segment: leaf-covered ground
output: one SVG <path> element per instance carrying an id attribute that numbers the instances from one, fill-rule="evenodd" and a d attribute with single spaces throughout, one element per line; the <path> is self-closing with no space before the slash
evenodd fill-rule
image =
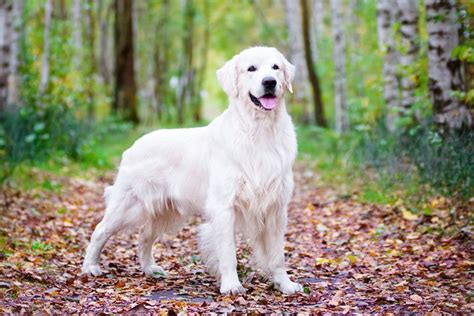
<path id="1" fill-rule="evenodd" d="M 113 180 L 113 174 L 88 180 L 54 176 L 40 172 L 31 175 L 43 186 L 26 192 L 3 187 L 0 197 L 0 312 L 101 313 L 136 313 L 149 311 L 156 313 L 203 312 L 323 312 L 352 313 L 356 312 L 377 313 L 474 313 L 473 249 L 472 232 L 465 224 L 471 204 L 455 210 L 448 200 L 441 198 L 430 200 L 431 215 L 412 215 L 401 206 L 394 207 L 371 205 L 356 202 L 356 194 L 341 197 L 328 187 L 318 184 L 316 175 L 300 165 L 296 173 L 296 192 L 290 207 L 286 249 L 288 266 L 292 277 L 305 285 L 305 293 L 288 296 L 279 294 L 259 271 L 251 270 L 250 251 L 243 241 L 239 242 L 239 274 L 248 294 L 237 296 L 221 296 L 213 278 L 206 274 L 197 250 L 196 229 L 199 219 L 189 225 L 176 236 L 169 236 L 155 246 L 155 255 L 158 262 L 168 273 L 167 277 L 159 279 L 146 278 L 139 269 L 136 253 L 136 234 L 115 236 L 108 243 L 102 256 L 106 272 L 104 276 L 95 278 L 79 276 L 84 251 L 92 231 L 104 212 L 102 194 L 105 185 Z"/>

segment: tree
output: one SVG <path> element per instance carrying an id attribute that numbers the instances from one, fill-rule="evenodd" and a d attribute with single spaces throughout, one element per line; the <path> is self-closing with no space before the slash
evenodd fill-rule
<path id="1" fill-rule="evenodd" d="M 418 27 L 419 7 L 418 0 L 396 0 L 399 14 L 400 30 L 401 39 L 400 64 L 402 68 L 401 85 L 401 104 L 403 111 L 411 108 L 415 101 L 415 95 L 416 81 L 414 78 L 415 75 L 412 69 L 417 57 L 419 49 L 419 34 Z"/>
<path id="2" fill-rule="evenodd" d="M 20 43 L 22 35 L 24 0 L 18 0 L 13 2 L 12 16 L 11 37 L 11 44 L 10 65 L 10 69 L 8 81 L 8 95 L 7 104 L 17 104 L 20 100 L 20 92 L 21 78 L 19 70 L 20 62 Z"/>
<path id="3" fill-rule="evenodd" d="M 454 0 L 425 0 L 426 11 L 427 15 L 428 43 L 429 77 L 429 90 L 433 105 L 433 114 L 434 122 L 438 124 L 442 132 L 460 129 L 464 126 L 472 127 L 473 116 L 466 104 L 464 104 L 452 93 L 455 91 L 463 91 L 463 79 L 461 73 L 461 60 L 452 58 L 453 49 L 459 45 L 458 27 L 456 21 L 456 8 Z"/>
<path id="4" fill-rule="evenodd" d="M 157 20 L 156 31 L 156 35 L 162 39 L 154 42 L 154 70 L 153 74 L 154 80 L 154 89 L 153 93 L 156 104 L 156 110 L 158 119 L 161 120 L 163 117 L 165 109 L 165 96 L 168 92 L 166 82 L 167 82 L 168 64 L 170 56 L 170 48 L 169 37 L 168 35 L 170 19 L 169 20 L 170 0 L 164 0 L 160 9 L 160 14 Z"/>
<path id="5" fill-rule="evenodd" d="M 133 24 L 133 19 L 132 15 L 133 9 L 133 0 L 115 0 L 115 22 L 114 26 L 115 50 L 115 79 L 113 109 L 123 115 L 127 119 L 137 124 L 139 121 L 136 102 L 136 88 L 134 62 L 134 47 Z"/>
<path id="6" fill-rule="evenodd" d="M 332 24 L 332 31 L 334 46 L 334 54 L 333 54 L 335 66 L 335 86 L 334 93 L 335 115 L 335 124 L 336 132 L 341 133 L 347 130 L 349 126 L 347 110 L 346 85 L 346 53 L 343 24 L 344 25 L 341 14 L 342 4 L 342 0 L 331 0 Z"/>
<path id="7" fill-rule="evenodd" d="M 11 37 L 10 39 L 11 31 L 10 33 L 12 22 L 12 10 L 13 8 L 12 1 L 6 0 L 0 0 L 0 111 L 3 112 L 7 103 L 8 95 L 8 79 L 10 72 Z"/>
<path id="8" fill-rule="evenodd" d="M 284 0 L 285 8 L 285 16 L 288 29 L 288 41 L 290 48 L 290 61 L 295 65 L 296 71 L 293 85 L 295 93 L 294 96 L 294 100 L 302 105 L 303 111 L 301 121 L 308 124 L 309 117 L 309 113 L 307 105 L 309 99 L 308 72 L 305 58 L 301 17 L 301 9 L 297 0 Z"/>
<path id="9" fill-rule="evenodd" d="M 73 3 L 73 15 L 72 13 L 73 19 L 73 40 L 75 48 L 75 51 L 73 59 L 74 66 L 79 70 L 81 66 L 81 56 L 80 56 L 82 49 L 82 35 L 81 12 L 81 0 L 74 0 Z"/>
<path id="10" fill-rule="evenodd" d="M 396 6 L 394 6 L 392 0 L 378 0 L 377 5 L 377 22 L 378 30 L 379 48 L 384 54 L 383 66 L 384 92 L 384 97 L 387 110 L 386 117 L 386 122 L 388 129 L 393 131 L 395 127 L 395 120 L 396 114 L 399 110 L 400 106 L 399 89 L 399 85 L 397 75 L 397 71 L 398 55 L 395 46 L 393 27 L 396 20 Z"/>
<path id="11" fill-rule="evenodd" d="M 44 29 L 43 52 L 41 66 L 41 76 L 39 90 L 39 94 L 44 94 L 47 88 L 49 80 L 49 62 L 50 40 L 50 33 L 52 18 L 53 5 L 52 0 L 47 0 L 45 6 Z"/>
<path id="12" fill-rule="evenodd" d="M 323 24 L 324 11 L 324 7 L 323 0 L 313 0 L 312 5 L 311 34 L 312 32 L 311 39 L 311 47 L 313 54 L 314 59 L 317 60 L 319 57 L 319 41 L 322 36 L 324 23 Z"/>
<path id="13" fill-rule="evenodd" d="M 177 116 L 178 123 L 182 124 L 184 121 L 184 116 L 185 104 L 188 102 L 192 109 L 195 104 L 195 70 L 193 65 L 194 61 L 194 41 L 195 9 L 193 0 L 185 0 L 183 4 L 184 6 L 183 10 L 184 14 L 183 45 L 183 60 L 181 69 L 180 82 L 178 89 L 177 105 L 177 110 L 178 118 Z"/>
<path id="14" fill-rule="evenodd" d="M 312 58 L 310 38 L 310 32 L 309 17 L 307 0 L 300 0 L 302 16 L 303 41 L 304 47 L 304 54 L 305 56 L 307 69 L 310 81 L 313 94 L 313 98 L 315 118 L 316 125 L 326 127 L 327 125 L 326 119 L 324 113 L 324 109 L 320 87 L 319 81 Z"/>
<path id="15" fill-rule="evenodd" d="M 97 10 L 98 10 L 97 15 L 99 19 L 99 56 L 99 72 L 102 79 L 106 86 L 110 85 L 112 75 L 111 72 L 112 66 L 110 62 L 111 58 L 110 57 L 111 53 L 109 47 L 112 45 L 109 45 L 109 22 L 113 6 L 113 3 L 105 8 L 104 0 L 99 0 Z"/>
<path id="16" fill-rule="evenodd" d="M 198 69 L 198 75 L 196 85 L 196 104 L 194 105 L 193 118 L 196 122 L 200 121 L 202 117 L 202 103 L 201 92 L 203 88 L 204 84 L 207 65 L 207 58 L 209 48 L 210 34 L 210 5 L 209 0 L 203 0 L 203 14 L 204 22 L 203 37 L 200 56 L 201 58 L 201 62 Z"/>
<path id="17" fill-rule="evenodd" d="M 87 81 L 86 92 L 88 99 L 88 115 L 91 119 L 95 117 L 94 110 L 94 82 L 95 75 L 97 71 L 97 64 L 95 50 L 96 20 L 94 14 L 94 0 L 88 0 L 86 19 L 86 29 L 88 49 L 89 54 L 87 59 L 89 63 L 89 70 L 87 74 Z"/>

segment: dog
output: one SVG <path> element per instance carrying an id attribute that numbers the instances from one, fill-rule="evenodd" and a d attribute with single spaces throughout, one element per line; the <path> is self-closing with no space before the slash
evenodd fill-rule
<path id="1" fill-rule="evenodd" d="M 199 247 L 209 272 L 218 278 L 221 294 L 236 294 L 246 292 L 238 279 L 235 238 L 235 233 L 240 230 L 251 243 L 256 266 L 269 275 L 277 289 L 286 294 L 302 291 L 301 285 L 291 281 L 286 271 L 284 253 L 284 235 L 287 223 L 287 209 L 294 186 L 292 168 L 297 151 L 297 145 L 294 126 L 285 106 L 284 93 L 292 90 L 295 68 L 277 49 L 270 47 L 254 47 L 243 50 L 217 71 L 217 79 L 229 98 L 229 107 L 206 127 L 156 130 L 142 137 L 123 153 L 115 183 L 105 189 L 106 210 L 103 218 L 94 231 L 83 262 L 82 274 L 100 276 L 99 257 L 103 246 L 112 235 L 122 230 L 141 228 L 138 249 L 139 262 L 144 273 L 150 276 L 164 275 L 163 269 L 154 262 L 152 251 L 153 243 L 162 234 L 176 231 L 190 216 L 200 213 L 206 222 L 199 227 Z"/>

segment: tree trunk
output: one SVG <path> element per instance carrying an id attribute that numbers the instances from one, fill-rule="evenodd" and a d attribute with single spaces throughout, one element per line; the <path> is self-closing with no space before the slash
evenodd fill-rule
<path id="1" fill-rule="evenodd" d="M 389 130 L 393 131 L 395 127 L 395 119 L 400 108 L 399 91 L 399 85 L 397 75 L 398 56 L 395 47 L 395 43 L 393 31 L 393 27 L 396 20 L 396 7 L 392 1 L 393 0 L 378 0 L 377 5 L 377 19 L 379 46 L 380 50 L 384 53 L 383 68 L 384 90 L 384 96 L 386 107 L 386 125 Z"/>
<path id="2" fill-rule="evenodd" d="M 98 0 L 98 15 L 100 27 L 99 34 L 99 70 L 102 80 L 106 86 L 109 86 L 111 81 L 111 71 L 110 58 L 108 58 L 109 53 L 109 47 L 108 43 L 109 35 L 109 19 L 113 8 L 113 4 L 105 8 L 104 0 Z"/>
<path id="3" fill-rule="evenodd" d="M 194 43 L 194 6 L 192 0 L 184 0 L 184 25 L 183 48 L 184 54 L 183 59 L 183 65 L 180 78 L 180 85 L 177 105 L 178 123 L 183 125 L 184 121 L 184 107 L 188 100 L 192 110 L 194 106 L 195 88 L 195 71 L 193 67 Z"/>
<path id="4" fill-rule="evenodd" d="M 44 31 L 43 51 L 41 67 L 41 76 L 39 90 L 40 96 L 46 92 L 49 81 L 49 61 L 50 39 L 50 30 L 51 26 L 52 18 L 53 5 L 52 0 L 47 0 L 45 6 Z"/>
<path id="5" fill-rule="evenodd" d="M 302 15 L 303 43 L 307 69 L 313 93 L 313 97 L 315 113 L 315 120 L 317 125 L 323 127 L 327 127 L 327 123 L 325 118 L 319 81 L 312 58 L 311 50 L 310 37 L 310 31 L 308 7 L 307 0 L 300 0 Z"/>
<path id="6" fill-rule="evenodd" d="M 95 42 L 96 26 L 94 14 L 94 0 L 88 0 L 87 13 L 86 17 L 87 33 L 88 48 L 89 52 L 88 60 L 90 64 L 89 67 L 89 71 L 87 77 L 87 81 L 86 93 L 88 97 L 88 115 L 89 119 L 93 119 L 95 115 L 94 102 L 94 88 L 95 82 L 94 78 L 97 71 L 97 66 L 95 50 Z"/>
<path id="7" fill-rule="evenodd" d="M 81 59 L 82 47 L 82 34 L 81 11 L 81 0 L 74 0 L 73 5 L 73 39 L 75 50 L 73 60 L 74 65 L 79 71 L 81 68 L 81 63 L 82 57 Z"/>
<path id="8" fill-rule="evenodd" d="M 8 96 L 8 80 L 10 72 L 11 50 L 11 37 L 12 15 L 12 10 L 13 8 L 11 0 L 0 0 L 0 113 L 4 112 L 6 107 Z"/>
<path id="9" fill-rule="evenodd" d="M 193 117 L 194 121 L 199 122 L 202 118 L 202 99 L 201 94 L 204 84 L 206 72 L 209 46 L 210 34 L 210 5 L 208 0 L 204 0 L 203 8 L 204 12 L 204 27 L 202 44 L 201 51 L 201 63 L 199 67 L 198 73 L 196 94 L 196 102 L 193 113 Z"/>
<path id="10" fill-rule="evenodd" d="M 139 121 L 136 102 L 136 85 L 135 80 L 134 57 L 133 19 L 132 15 L 133 9 L 133 0 L 115 0 L 115 79 L 114 94 L 113 109 L 121 113 L 123 117 L 137 124 Z"/>
<path id="11" fill-rule="evenodd" d="M 302 26 L 300 5 L 297 0 L 284 0 L 285 10 L 285 16 L 288 29 L 288 41 L 290 49 L 290 61 L 295 65 L 296 71 L 293 85 L 295 93 L 294 94 L 294 101 L 302 105 L 303 112 L 300 121 L 307 124 L 309 120 L 309 114 L 308 105 L 309 99 L 308 72 L 305 58 Z"/>
<path id="12" fill-rule="evenodd" d="M 8 93 L 7 104 L 17 104 L 20 100 L 20 89 L 21 79 L 19 71 L 20 59 L 20 44 L 23 22 L 23 16 L 24 0 L 14 0 L 13 3 L 12 13 L 11 30 L 11 41 L 10 68 L 8 82 Z"/>
<path id="13" fill-rule="evenodd" d="M 323 29 L 324 23 L 323 24 L 324 11 L 324 7 L 323 0 L 313 0 L 312 4 L 312 8 L 311 13 L 312 11 L 311 28 L 311 47 L 313 54 L 313 58 L 318 61 L 319 55 L 319 41 L 323 33 Z"/>
<path id="14" fill-rule="evenodd" d="M 335 67 L 335 86 L 334 93 L 335 115 L 335 128 L 337 133 L 341 133 L 347 131 L 349 126 L 347 110 L 346 87 L 346 51 L 343 25 L 344 27 L 343 19 L 341 15 L 342 4 L 342 0 L 331 0 L 332 24 L 332 31 L 334 46 L 334 51 L 333 51 Z"/>
<path id="15" fill-rule="evenodd" d="M 54 0 L 53 3 L 53 17 L 54 19 L 65 20 L 67 19 L 67 13 L 65 0 Z M 13 0 L 15 1 L 17 0 Z"/>
<path id="16" fill-rule="evenodd" d="M 425 0 L 426 11 L 427 15 L 428 43 L 429 75 L 429 86 L 430 94 L 433 104 L 433 112 L 434 120 L 439 126 L 442 132 L 459 129 L 465 126 L 472 127 L 472 114 L 466 104 L 463 104 L 459 99 L 452 95 L 453 91 L 463 91 L 463 79 L 461 75 L 461 63 L 458 59 L 454 59 L 450 56 L 453 50 L 459 43 L 458 28 L 456 24 L 456 9 L 454 0 Z"/>
<path id="17" fill-rule="evenodd" d="M 167 86 L 169 53 L 170 49 L 169 34 L 168 34 L 170 19 L 169 20 L 170 0 L 164 0 L 160 9 L 160 13 L 156 29 L 156 34 L 162 40 L 155 41 L 154 62 L 154 72 L 153 74 L 155 83 L 154 88 L 154 96 L 156 103 L 156 114 L 160 122 L 163 118 L 165 110 L 165 97 L 168 91 Z"/>
<path id="18" fill-rule="evenodd" d="M 416 79 L 412 78 L 416 75 L 412 69 L 417 57 L 419 49 L 419 40 L 418 21 L 419 13 L 418 0 L 397 0 L 397 5 L 399 13 L 402 51 L 400 54 L 400 66 L 402 67 L 401 86 L 402 95 L 401 100 L 402 109 L 407 110 L 412 107 L 415 101 L 415 97 Z"/>

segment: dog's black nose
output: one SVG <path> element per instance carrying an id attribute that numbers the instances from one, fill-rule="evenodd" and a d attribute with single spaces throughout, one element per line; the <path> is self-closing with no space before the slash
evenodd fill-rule
<path id="1" fill-rule="evenodd" d="M 262 79 L 262 84 L 266 90 L 275 88 L 277 83 L 276 80 L 272 77 L 266 77 Z"/>

